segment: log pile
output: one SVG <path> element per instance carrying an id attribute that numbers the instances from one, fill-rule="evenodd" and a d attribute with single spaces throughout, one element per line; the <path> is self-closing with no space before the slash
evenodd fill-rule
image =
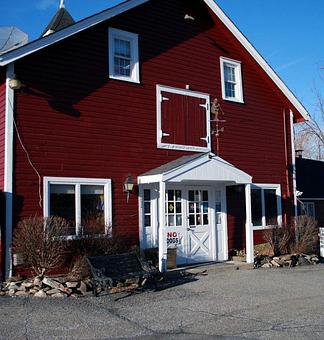
<path id="1" fill-rule="evenodd" d="M 288 267 L 292 267 L 308 265 L 317 265 L 320 261 L 318 255 L 295 254 L 287 254 L 289 255 L 275 256 L 269 256 L 259 255 L 255 257 L 254 264 L 254 268 L 273 268 Z"/>

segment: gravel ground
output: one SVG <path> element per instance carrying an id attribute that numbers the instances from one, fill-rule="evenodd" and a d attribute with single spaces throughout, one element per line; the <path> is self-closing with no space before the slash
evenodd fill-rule
<path id="1" fill-rule="evenodd" d="M 129 296 L 121 295 L 73 299 L 0 298 L 0 339 L 100 339 L 123 338 L 156 339 L 209 339 L 213 338 L 228 339 L 246 338 L 251 339 L 324 339 L 324 265 L 320 265 L 291 269 L 249 270 L 236 270 L 232 267 L 225 270 L 218 270 L 216 266 L 208 266 L 208 276 L 199 275 L 191 282 L 157 292 L 148 292 Z"/>

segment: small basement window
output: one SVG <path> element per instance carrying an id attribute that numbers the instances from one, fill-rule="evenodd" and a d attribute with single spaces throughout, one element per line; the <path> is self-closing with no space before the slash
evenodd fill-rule
<path id="1" fill-rule="evenodd" d="M 102 180 L 94 179 L 48 178 L 50 177 L 44 177 L 44 217 L 55 216 L 63 218 L 67 221 L 67 228 L 64 235 L 69 238 L 78 237 L 85 235 L 101 235 L 108 234 L 112 221 L 111 214 L 111 179 Z"/>
<path id="2" fill-rule="evenodd" d="M 251 192 L 252 223 L 255 230 L 260 229 L 264 229 L 271 226 L 276 225 L 281 225 L 281 192 L 280 185 L 270 185 L 266 184 L 264 185 L 252 185 Z"/>
<path id="3" fill-rule="evenodd" d="M 139 71 L 139 64 L 138 41 L 138 35 L 133 33 L 128 32 L 112 28 L 109 28 L 109 78 L 139 83 L 140 82 Z"/>
<path id="4" fill-rule="evenodd" d="M 222 96 L 224 100 L 228 100 L 241 103 L 244 103 L 243 96 L 242 76 L 241 69 L 241 62 L 226 58 L 222 57 L 220 58 L 221 72 L 222 92 Z"/>

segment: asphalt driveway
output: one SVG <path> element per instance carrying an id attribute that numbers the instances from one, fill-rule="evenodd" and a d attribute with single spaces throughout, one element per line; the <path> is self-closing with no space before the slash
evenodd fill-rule
<path id="1" fill-rule="evenodd" d="M 197 276 L 195 281 L 157 292 L 148 292 L 127 297 L 122 294 L 114 297 L 120 299 L 115 301 L 108 296 L 74 299 L 0 298 L 0 339 L 100 339 L 119 338 L 160 339 L 206 339 L 218 337 L 228 339 L 246 338 L 253 339 L 324 339 L 324 265 L 291 269 L 253 270 L 236 270 L 232 268 L 225 270 L 219 270 L 214 266 L 209 267 L 207 276 Z"/>

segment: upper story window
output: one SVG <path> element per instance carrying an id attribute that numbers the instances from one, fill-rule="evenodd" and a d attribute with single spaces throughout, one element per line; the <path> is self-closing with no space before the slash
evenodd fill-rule
<path id="1" fill-rule="evenodd" d="M 133 33 L 111 28 L 109 28 L 109 74 L 110 78 L 121 80 L 134 82 L 138 83 L 140 82 L 139 75 L 139 64 L 138 41 L 138 35 Z"/>
<path id="2" fill-rule="evenodd" d="M 157 85 L 157 144 L 158 148 L 178 150 L 203 152 L 207 152 L 211 150 L 210 126 L 210 98 L 208 94 L 187 90 Z"/>
<path id="3" fill-rule="evenodd" d="M 253 228 L 256 230 L 259 229 L 264 229 L 271 226 L 277 225 L 281 225 L 282 214 L 281 201 L 281 190 L 280 185 L 264 184 L 257 184 L 251 186 L 251 197 L 252 219 Z"/>
<path id="4" fill-rule="evenodd" d="M 63 236 L 70 238 L 79 237 L 85 235 L 99 235 L 108 234 L 112 222 L 111 205 L 111 179 L 93 179 L 44 177 L 44 217 L 55 216 L 63 218 L 67 221 L 67 228 Z"/>
<path id="5" fill-rule="evenodd" d="M 223 99 L 241 103 L 243 103 L 243 90 L 242 83 L 241 62 L 222 57 L 220 58 L 221 70 L 222 92 Z"/>

